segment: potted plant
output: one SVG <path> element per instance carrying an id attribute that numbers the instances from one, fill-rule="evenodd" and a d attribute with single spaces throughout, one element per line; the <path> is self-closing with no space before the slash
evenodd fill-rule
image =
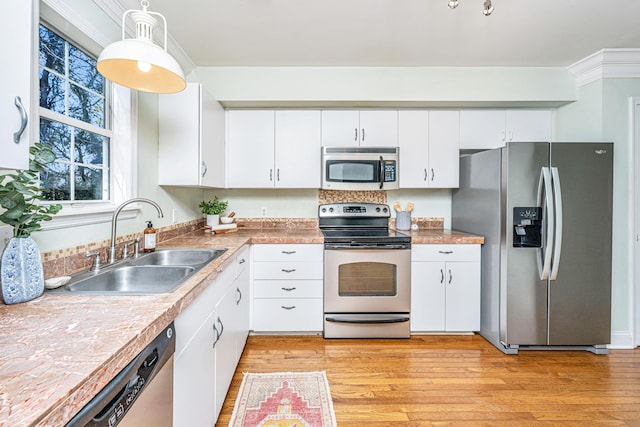
<path id="1" fill-rule="evenodd" d="M 0 176 L 0 205 L 4 210 L 0 216 L 0 221 L 13 227 L 13 236 L 6 245 L 0 261 L 0 277 L 3 299 L 6 304 L 13 304 L 27 301 L 42 295 L 44 288 L 44 281 L 42 265 L 39 248 L 30 236 L 32 232 L 40 230 L 42 221 L 50 221 L 53 215 L 59 212 L 63 207 L 58 204 L 39 204 L 43 199 L 39 174 L 45 171 L 45 165 L 51 163 L 55 160 L 55 155 L 49 147 L 37 143 L 29 149 L 30 156 L 29 169 L 18 171 Z"/>
<path id="2" fill-rule="evenodd" d="M 228 205 L 228 201 L 219 199 L 216 195 L 213 200 L 206 201 L 202 201 L 199 206 L 202 210 L 203 214 L 207 215 L 207 226 L 214 226 L 219 224 L 219 218 L 222 213 L 227 209 Z"/>

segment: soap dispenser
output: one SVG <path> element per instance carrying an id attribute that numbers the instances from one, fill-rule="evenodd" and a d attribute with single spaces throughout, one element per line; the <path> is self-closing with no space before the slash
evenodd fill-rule
<path id="1" fill-rule="evenodd" d="M 147 221 L 147 227 L 144 231 L 143 252 L 154 252 L 156 248 L 156 230 L 153 226 L 151 221 Z"/>

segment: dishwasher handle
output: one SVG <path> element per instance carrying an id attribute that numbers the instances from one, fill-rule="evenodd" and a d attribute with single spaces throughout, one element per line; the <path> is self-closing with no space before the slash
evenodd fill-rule
<path id="1" fill-rule="evenodd" d="M 105 426 L 111 427 L 118 424 L 136 400 L 164 365 L 172 356 L 175 351 L 175 328 L 173 322 L 165 329 L 121 371 L 82 409 L 66 424 L 67 427 L 84 426 L 100 427 Z"/>

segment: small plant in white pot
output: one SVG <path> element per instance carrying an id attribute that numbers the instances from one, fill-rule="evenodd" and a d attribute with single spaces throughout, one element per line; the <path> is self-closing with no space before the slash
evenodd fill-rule
<path id="1" fill-rule="evenodd" d="M 30 236 L 32 232 L 42 229 L 39 222 L 51 220 L 53 215 L 59 212 L 63 207 L 58 204 L 40 204 L 43 199 L 39 174 L 45 171 L 45 165 L 51 163 L 55 160 L 55 155 L 49 147 L 37 143 L 29 149 L 31 156 L 28 169 L 18 171 L 0 176 L 0 205 L 4 210 L 0 215 L 0 221 L 13 227 L 13 238 L 9 240 L 2 254 L 0 265 L 0 280 L 2 284 L 2 294 L 5 304 L 12 304 L 24 302 L 42 295 L 44 288 L 44 281 L 42 265 L 39 248 Z"/>
<path id="2" fill-rule="evenodd" d="M 219 219 L 221 214 L 224 213 L 228 206 L 228 201 L 219 199 L 216 195 L 213 200 L 206 201 L 202 201 L 198 206 L 202 209 L 202 213 L 207 216 L 207 226 L 212 226 L 219 225 Z"/>

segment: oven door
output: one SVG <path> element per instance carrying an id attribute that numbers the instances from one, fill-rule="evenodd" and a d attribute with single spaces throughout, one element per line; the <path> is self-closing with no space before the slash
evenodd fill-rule
<path id="1" fill-rule="evenodd" d="M 410 297 L 411 279 L 410 275 L 411 251 L 407 249 L 325 249 L 324 276 L 324 313 L 409 313 L 411 304 Z"/>

